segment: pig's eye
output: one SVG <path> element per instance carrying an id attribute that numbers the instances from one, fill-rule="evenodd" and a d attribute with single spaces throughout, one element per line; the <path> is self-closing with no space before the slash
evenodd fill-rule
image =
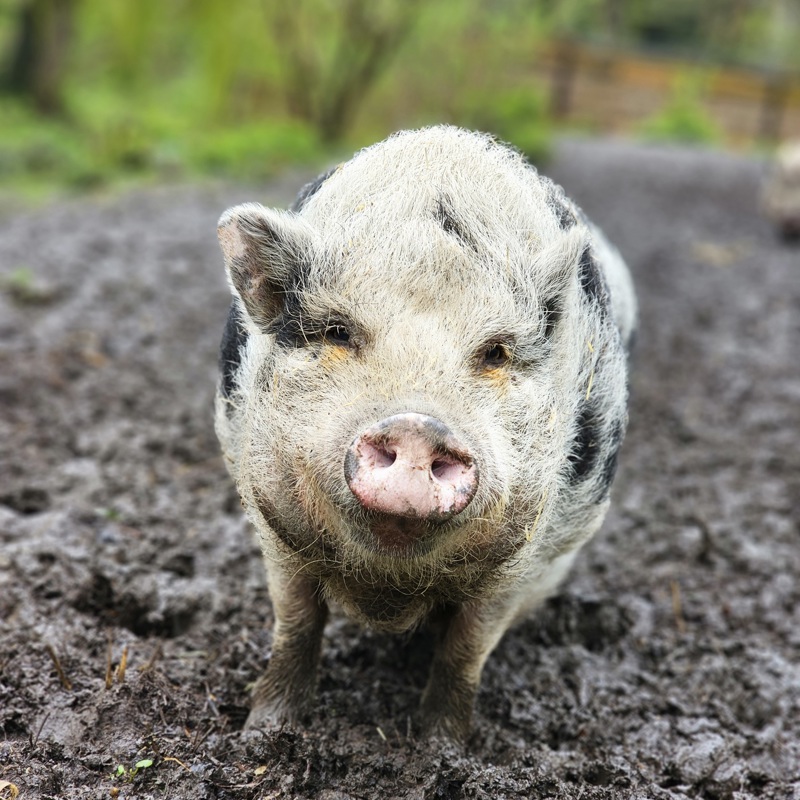
<path id="1" fill-rule="evenodd" d="M 350 346 L 351 342 L 351 337 L 349 332 L 345 326 L 337 324 L 331 324 L 326 327 L 324 335 L 325 340 L 332 344 L 345 347 Z"/>
<path id="2" fill-rule="evenodd" d="M 495 369 L 507 365 L 511 359 L 511 351 L 507 343 L 501 342 L 496 342 L 488 345 L 483 354 L 483 364 L 486 369 Z"/>

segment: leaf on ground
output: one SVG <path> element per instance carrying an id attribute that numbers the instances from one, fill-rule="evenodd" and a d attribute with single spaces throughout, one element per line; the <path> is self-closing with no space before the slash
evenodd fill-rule
<path id="1" fill-rule="evenodd" d="M 19 790 L 16 785 L 8 781 L 0 780 L 0 798 L 9 798 L 13 800 L 19 796 Z"/>

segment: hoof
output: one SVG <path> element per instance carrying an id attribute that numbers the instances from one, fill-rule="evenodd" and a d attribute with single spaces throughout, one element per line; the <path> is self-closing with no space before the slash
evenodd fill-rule
<path id="1" fill-rule="evenodd" d="M 263 705 L 252 708 L 244 724 L 244 731 L 276 732 L 294 721 L 292 715 L 286 713 L 284 710 L 267 705 Z"/>

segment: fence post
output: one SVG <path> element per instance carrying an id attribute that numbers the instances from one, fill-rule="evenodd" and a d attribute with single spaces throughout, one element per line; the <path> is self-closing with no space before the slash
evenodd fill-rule
<path id="1" fill-rule="evenodd" d="M 787 75 L 782 73 L 769 73 L 764 79 L 759 123 L 758 138 L 771 142 L 780 141 L 784 117 L 787 103 L 791 88 L 790 82 Z"/>
<path id="2" fill-rule="evenodd" d="M 556 45 L 552 76 L 550 99 L 550 112 L 553 118 L 562 120 L 568 117 L 571 111 L 572 103 L 572 91 L 578 64 L 578 51 L 572 42 L 562 40 Z"/>

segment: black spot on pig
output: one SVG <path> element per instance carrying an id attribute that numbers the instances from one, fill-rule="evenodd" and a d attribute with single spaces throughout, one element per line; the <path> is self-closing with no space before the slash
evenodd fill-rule
<path id="1" fill-rule="evenodd" d="M 568 230 L 576 224 L 577 220 L 575 214 L 566 201 L 561 191 L 553 184 L 548 192 L 547 203 L 555 215 L 559 225 L 562 230 Z"/>
<path id="2" fill-rule="evenodd" d="M 303 298 L 306 294 L 304 284 L 307 268 L 300 264 L 297 272 L 291 279 L 292 285 L 282 293 L 282 305 L 279 315 L 266 327 L 266 333 L 274 335 L 278 346 L 286 348 L 302 348 L 328 337 L 333 329 L 340 329 L 347 332 L 357 331 L 357 325 L 347 315 L 337 311 L 324 312 L 320 314 L 319 310 L 310 311 L 303 302 Z"/>
<path id="3" fill-rule="evenodd" d="M 547 300 L 543 305 L 542 313 L 544 324 L 544 334 L 546 340 L 550 339 L 561 317 L 562 311 L 562 303 L 560 297 L 555 297 Z"/>
<path id="4" fill-rule="evenodd" d="M 338 168 L 338 166 L 330 169 L 302 187 L 296 198 L 289 208 L 290 211 L 295 212 L 301 211 L 311 197 L 317 193 L 324 183 Z"/>
<path id="5" fill-rule="evenodd" d="M 606 498 L 616 473 L 618 453 L 624 434 L 624 420 L 616 420 L 609 429 L 603 430 L 600 419 L 592 403 L 586 402 L 580 412 L 577 419 L 575 439 L 568 460 L 571 473 L 570 479 L 573 484 L 592 479 L 595 485 L 592 501 L 599 502 Z"/>
<path id="6" fill-rule="evenodd" d="M 235 376 L 240 366 L 242 350 L 246 345 L 248 337 L 246 330 L 241 322 L 239 310 L 235 301 L 231 305 L 223 333 L 220 349 L 219 364 L 222 377 L 221 384 L 222 397 L 229 398 L 233 391 L 235 384 Z"/>
<path id="7" fill-rule="evenodd" d="M 307 329 L 309 321 L 304 314 L 300 290 L 292 289 L 285 293 L 281 311 L 277 318 L 267 327 L 267 333 L 275 335 L 277 345 L 284 347 L 293 348 L 300 347 L 308 343 L 308 333 Z"/>
<path id="8" fill-rule="evenodd" d="M 578 415 L 576 422 L 576 434 L 572 449 L 568 459 L 572 475 L 573 482 L 578 482 L 587 477 L 596 463 L 599 451 L 600 421 L 593 403 L 586 402 L 583 406 Z"/>
<path id="9" fill-rule="evenodd" d="M 456 238 L 464 245 L 477 252 L 477 247 L 474 241 L 469 235 L 459 221 L 450 201 L 446 198 L 440 197 L 437 203 L 435 211 L 435 217 L 446 233 Z"/>
<path id="10" fill-rule="evenodd" d="M 603 309 L 607 309 L 609 300 L 606 285 L 598 264 L 590 249 L 587 245 L 582 254 L 578 269 L 579 281 L 584 294 L 590 301 Z"/>
<path id="11" fill-rule="evenodd" d="M 618 461 L 618 453 L 623 440 L 624 430 L 624 424 L 622 420 L 617 420 L 611 429 L 608 439 L 608 443 L 605 458 L 597 476 L 598 487 L 597 492 L 597 501 L 604 499 L 608 495 L 612 483 L 616 474 Z"/>
<path id="12" fill-rule="evenodd" d="M 618 458 L 618 447 L 608 453 L 598 477 L 598 487 L 595 502 L 599 502 L 607 497 L 610 491 L 610 488 L 617 470 Z"/>

